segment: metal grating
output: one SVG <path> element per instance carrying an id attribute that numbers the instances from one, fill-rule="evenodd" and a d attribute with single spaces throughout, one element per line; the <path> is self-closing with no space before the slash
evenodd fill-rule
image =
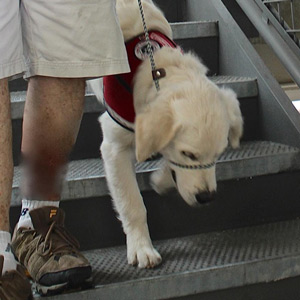
<path id="1" fill-rule="evenodd" d="M 211 80 L 217 84 L 234 83 L 240 83 L 252 81 L 255 81 L 255 78 L 247 77 L 237 76 L 221 75 L 219 76 L 214 76 L 210 77 Z"/>
<path id="2" fill-rule="evenodd" d="M 256 97 L 258 94 L 258 89 L 257 82 L 255 78 L 244 77 L 232 76 L 213 76 L 209 78 L 212 80 L 210 81 L 212 81 L 220 87 L 223 87 L 232 89 L 236 94 L 238 98 L 245 98 Z"/>
<path id="3" fill-rule="evenodd" d="M 250 142 L 241 143 L 240 148 L 236 150 L 229 148 L 223 153 L 219 159 L 219 163 L 226 161 L 235 160 L 241 160 L 256 157 L 256 158 L 265 156 L 280 155 L 291 153 L 299 153 L 299 149 L 288 145 L 266 141 L 254 141 Z"/>
<path id="4" fill-rule="evenodd" d="M 243 178 L 277 173 L 287 171 L 300 170 L 300 149 L 286 145 L 265 141 L 251 141 L 242 143 L 239 149 L 234 150 L 229 148 L 224 152 L 218 161 L 216 172 L 217 180 L 223 180 Z M 69 168 L 62 195 L 62 200 L 71 199 L 76 199 L 108 195 L 108 190 L 105 178 L 103 163 L 102 159 L 87 159 L 89 160 L 70 161 Z M 161 163 L 159 159 L 144 162 L 136 165 L 137 179 L 141 190 L 150 190 L 149 177 L 150 173 L 159 168 Z M 14 175 L 12 199 L 12 206 L 20 205 L 21 198 L 18 187 L 20 183 L 21 173 L 20 167 L 16 167 Z"/>
<path id="5" fill-rule="evenodd" d="M 85 253 L 94 268 L 94 279 L 95 283 L 100 285 L 123 281 L 132 280 L 143 278 L 164 276 L 176 273 L 191 272 L 197 270 L 219 267 L 223 267 L 234 264 L 245 263 L 258 260 L 267 260 L 283 256 L 300 255 L 300 241 L 299 237 L 300 229 L 300 220 L 276 223 L 221 232 L 210 233 L 155 242 L 155 246 L 162 256 L 164 260 L 163 266 L 152 269 L 141 269 L 132 267 L 127 265 L 126 252 L 126 248 L 122 246 L 120 247 L 94 250 Z"/>
<path id="6" fill-rule="evenodd" d="M 21 91 L 19 92 L 12 92 L 10 93 L 11 103 L 11 117 L 13 120 L 16 119 L 20 119 L 23 117 L 23 113 L 25 104 L 26 96 L 27 91 Z M 90 93 L 86 93 L 85 96 L 85 103 L 84 112 L 87 113 L 95 112 L 100 114 L 100 113 L 104 112 L 104 108 L 99 102 L 94 95 Z"/>
<path id="7" fill-rule="evenodd" d="M 191 22 L 186 22 L 172 23 L 170 24 L 172 29 L 174 41 L 175 40 L 195 38 L 213 37 L 217 37 L 219 33 L 218 28 L 218 22 L 216 21 L 193 21 Z"/>
<path id="8" fill-rule="evenodd" d="M 241 144 L 240 148 L 235 150 L 231 148 L 229 148 L 223 153 L 218 161 L 218 165 L 224 162 L 229 162 L 235 160 L 241 160 L 265 157 L 268 156 L 273 156 L 293 154 L 299 155 L 299 149 L 291 146 L 281 144 L 265 141 L 253 141 L 251 142 L 246 142 Z M 101 176 L 104 176 L 104 168 L 102 160 L 96 159 L 92 159 L 88 165 L 85 160 L 77 161 L 70 162 L 69 166 L 69 170 L 68 174 L 67 179 L 72 180 L 79 180 L 86 177 L 93 178 Z M 160 164 L 161 164 L 159 160 L 150 160 L 136 165 L 136 169 L 137 173 L 150 172 L 159 168 Z"/>
<path id="9" fill-rule="evenodd" d="M 291 146 L 265 141 L 254 141 L 250 142 L 242 143 L 239 149 L 235 150 L 228 148 L 221 156 L 218 162 L 216 172 L 217 180 L 223 180 L 236 179 L 273 174 L 278 174 L 276 173 L 291 171 L 300 169 L 300 153 L 299 149 Z"/>
<path id="10" fill-rule="evenodd" d="M 93 267 L 93 279 L 96 289 L 72 295 L 73 299 L 80 299 L 84 296 L 88 299 L 139 299 L 130 297 L 138 296 L 140 292 L 146 293 L 143 299 L 162 299 L 187 295 L 250 284 L 273 281 L 281 279 L 300 275 L 300 219 L 263 225 L 258 226 L 204 234 L 155 242 L 154 244 L 163 257 L 162 265 L 154 269 L 140 269 L 127 265 L 125 246 L 84 252 Z M 66 294 L 63 299 L 69 299 Z"/>
<path id="11" fill-rule="evenodd" d="M 210 79 L 217 84 L 223 87 L 227 87 L 233 89 L 239 98 L 252 97 L 257 96 L 258 92 L 256 81 L 255 79 L 246 77 L 222 76 L 215 76 Z M 26 96 L 26 91 L 22 91 L 20 92 L 13 92 L 10 94 L 11 98 L 11 109 L 12 119 L 21 119 L 23 115 L 24 108 Z M 89 92 L 85 94 L 85 113 L 91 113 L 93 112 L 101 114 L 104 110 L 103 106 L 99 103 L 94 95 Z"/>

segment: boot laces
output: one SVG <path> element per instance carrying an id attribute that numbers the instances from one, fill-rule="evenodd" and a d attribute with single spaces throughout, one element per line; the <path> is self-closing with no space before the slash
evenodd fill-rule
<path id="1" fill-rule="evenodd" d="M 45 237 L 41 235 L 36 246 L 36 251 L 40 253 L 43 256 L 54 254 L 71 253 L 77 253 L 80 246 L 78 240 L 73 237 L 70 234 L 65 228 L 66 227 L 59 225 L 54 220 L 51 224 Z M 54 240 L 53 237 L 55 235 L 60 238 Z M 39 247 L 41 243 L 43 243 L 43 247 Z"/>

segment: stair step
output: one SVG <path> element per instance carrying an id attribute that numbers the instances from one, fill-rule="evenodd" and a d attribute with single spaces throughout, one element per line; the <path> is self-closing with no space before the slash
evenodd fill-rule
<path id="1" fill-rule="evenodd" d="M 220 74 L 219 65 L 219 33 L 218 22 L 212 21 L 194 21 L 192 22 L 187 22 L 173 23 L 171 24 L 173 32 L 174 40 L 184 51 L 191 51 L 199 56 L 208 69 L 208 73 L 210 76 Z"/>
<path id="2" fill-rule="evenodd" d="M 252 141 L 243 143 L 240 148 L 235 150 L 228 148 L 219 159 L 217 163 L 217 170 L 216 172 L 218 181 L 224 180 L 245 178 L 270 174 L 275 174 L 280 172 L 296 170 L 300 170 L 300 150 L 297 148 L 266 141 Z M 108 190 L 105 179 L 103 163 L 102 159 L 88 159 L 84 160 L 70 161 L 69 168 L 63 190 L 62 195 L 63 200 L 95 197 L 108 195 Z M 149 174 L 160 167 L 160 159 L 143 162 L 136 165 L 137 178 L 141 191 L 151 190 L 149 183 Z M 11 206 L 16 206 L 21 204 L 21 198 L 19 188 L 21 173 L 21 167 L 15 167 Z"/>
<path id="3" fill-rule="evenodd" d="M 243 77 L 229 76 L 212 76 L 211 80 L 220 86 L 225 86 L 234 90 L 238 96 L 240 98 L 257 96 L 258 92 L 256 81 L 254 78 Z M 12 119 L 21 119 L 23 115 L 24 108 L 26 96 L 26 91 L 20 91 L 18 92 L 11 92 L 11 109 Z M 100 113 L 104 111 L 103 107 L 97 100 L 95 96 L 91 93 L 87 92 L 85 96 L 85 113 L 99 112 Z"/>
<path id="4" fill-rule="evenodd" d="M 16 119 L 21 119 L 23 115 L 24 108 L 26 97 L 26 91 L 20 91 L 16 92 L 12 92 L 10 93 L 11 101 L 11 116 L 13 120 Z M 99 103 L 94 95 L 90 93 L 86 93 L 85 98 L 85 108 L 84 112 L 86 113 L 95 112 L 99 112 L 99 113 L 104 111 L 103 106 Z"/>
<path id="5" fill-rule="evenodd" d="M 257 83 L 255 78 L 233 76 L 221 75 L 219 76 L 213 76 L 209 78 L 214 82 L 214 83 L 220 87 L 224 87 L 232 89 L 237 95 L 238 99 L 246 98 L 257 97 L 258 93 L 258 88 Z"/>
<path id="6" fill-rule="evenodd" d="M 218 26 L 218 22 L 214 21 L 193 21 L 191 22 L 183 22 L 171 23 L 171 27 L 173 32 L 173 36 L 174 40 L 182 39 L 199 38 L 214 37 L 218 37 L 219 33 Z"/>
<path id="7" fill-rule="evenodd" d="M 262 138 L 259 135 L 258 108 L 257 99 L 258 89 L 256 79 L 248 77 L 226 76 L 211 76 L 211 80 L 220 86 L 231 88 L 235 91 L 239 98 L 241 106 L 241 110 L 245 121 L 243 140 L 258 140 Z M 87 89 L 86 92 L 85 111 L 76 143 L 71 154 L 71 160 L 85 159 L 90 158 L 97 158 L 99 155 L 99 147 L 102 137 L 98 121 L 99 115 L 104 112 L 104 107 L 97 101 L 95 96 Z M 13 122 L 13 144 L 14 164 L 19 165 L 21 156 L 20 152 L 22 136 L 22 119 L 26 95 L 25 91 L 19 92 L 11 92 L 11 107 Z"/>
<path id="8" fill-rule="evenodd" d="M 300 275 L 300 219 L 291 220 L 250 227 L 201 234 L 190 236 L 159 241 L 155 241 L 154 245 L 162 255 L 163 259 L 162 265 L 154 269 L 140 269 L 127 265 L 125 246 L 114 247 L 87 251 L 84 253 L 89 260 L 93 268 L 93 278 L 94 288 L 89 290 L 43 298 L 51 300 L 112 299 L 124 300 L 141 299 L 166 299 L 185 296 L 261 283 L 272 282 Z"/>

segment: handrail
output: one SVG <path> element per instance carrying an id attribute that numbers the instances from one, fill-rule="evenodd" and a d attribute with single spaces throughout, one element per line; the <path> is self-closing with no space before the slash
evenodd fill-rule
<path id="1" fill-rule="evenodd" d="M 286 0 L 236 0 L 244 12 L 266 42 L 272 49 L 293 79 L 296 84 L 300 87 L 300 48 L 299 46 L 286 30 L 288 25 L 284 22 L 284 27 L 281 24 L 273 13 L 266 5 L 266 3 L 288 1 Z"/>
<path id="2" fill-rule="evenodd" d="M 266 8 L 270 10 L 270 12 L 274 15 L 278 22 L 274 22 L 273 25 L 277 27 L 278 25 L 282 27 L 290 36 L 296 45 L 300 48 L 300 42 L 296 34 L 300 32 L 300 28 L 296 28 L 295 22 L 294 1 L 295 0 L 256 0 L 256 1 L 260 2 L 262 1 Z M 290 4 L 291 28 L 285 21 L 282 15 L 281 14 L 281 8 L 280 4 L 284 2 L 289 2 Z M 275 3 L 277 4 L 277 9 L 270 4 Z"/>

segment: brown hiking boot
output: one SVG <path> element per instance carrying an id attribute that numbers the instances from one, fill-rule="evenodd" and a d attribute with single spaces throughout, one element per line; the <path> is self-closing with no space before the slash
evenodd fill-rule
<path id="1" fill-rule="evenodd" d="M 19 261 L 25 267 L 36 284 L 37 290 L 40 294 L 46 295 L 55 294 L 70 288 L 76 288 L 91 276 L 91 267 L 87 259 L 78 251 L 79 247 L 79 242 L 67 232 L 64 226 L 64 221 L 65 215 L 62 209 L 48 206 L 32 210 L 30 214 L 34 229 L 20 228 L 15 231 L 12 241 L 12 249 L 16 257 Z"/>
<path id="2" fill-rule="evenodd" d="M 3 265 L 4 261 L 4 258 L 1 254 L 0 259 L 0 300 L 29 300 L 33 299 L 32 296 L 31 287 L 30 283 L 28 279 L 25 275 L 24 269 L 19 265 L 17 265 L 17 270 L 6 271 L 2 276 Z"/>

